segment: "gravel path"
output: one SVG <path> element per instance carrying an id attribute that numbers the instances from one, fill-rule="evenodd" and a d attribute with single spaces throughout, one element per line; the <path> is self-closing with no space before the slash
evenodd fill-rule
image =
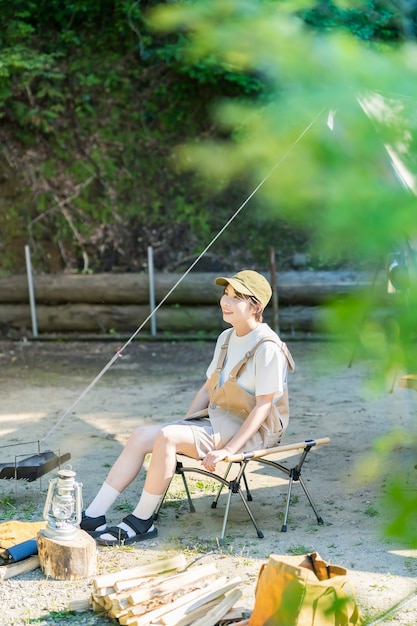
<path id="1" fill-rule="evenodd" d="M 318 551 L 325 560 L 347 567 L 362 611 L 375 624 L 385 612 L 384 626 L 415 626 L 417 611 L 417 551 L 382 533 L 386 511 L 382 499 L 386 475 L 379 476 L 372 482 L 363 481 L 362 462 L 368 462 L 375 438 L 396 428 L 415 434 L 417 393 L 397 387 L 374 396 L 366 387 L 371 366 L 355 363 L 348 369 L 349 355 L 343 355 L 341 367 L 329 359 L 341 350 L 338 345 L 309 342 L 289 343 L 298 366 L 290 382 L 293 415 L 284 441 L 297 441 L 312 437 L 331 436 L 332 442 L 328 449 L 315 451 L 306 465 L 305 479 L 325 521 L 320 527 L 297 484 L 295 488 L 287 533 L 279 532 L 284 500 L 283 479 L 253 470 L 253 509 L 266 537 L 258 539 L 239 502 L 233 502 L 225 545 L 220 547 L 216 541 L 224 508 L 210 509 L 213 488 L 196 480 L 192 483 L 197 513 L 189 514 L 180 483 L 174 482 L 158 523 L 159 536 L 149 543 L 121 549 L 100 548 L 98 555 L 98 573 L 117 571 L 183 552 L 189 562 L 199 556 L 215 562 L 220 572 L 230 577 L 241 576 L 242 606 L 252 609 L 258 571 L 269 555 Z M 159 421 L 182 414 L 202 380 L 212 346 L 207 344 L 137 344 L 110 369 L 48 440 L 48 448 L 72 452 L 71 463 L 83 485 L 84 500 L 88 502 L 105 477 L 133 426 L 141 422 Z M 78 343 L 36 343 L 16 344 L 0 341 L 0 363 L 3 385 L 0 419 L 1 441 L 12 443 L 44 436 L 114 354 L 116 345 L 102 342 Z M 92 580 L 72 581 L 47 580 L 39 570 L 0 583 L 0 626 L 67 624 L 115 624 L 110 619 L 90 612 L 68 613 L 69 601 L 89 597 Z M 0 481 L 0 519 L 41 520 L 48 477 L 31 484 Z M 135 505 L 143 480 L 142 473 L 109 514 L 109 523 L 116 523 Z M 402 447 L 397 452 L 397 461 L 407 468 L 405 479 L 411 491 L 415 491 L 416 480 L 415 457 Z M 397 603 L 404 604 L 392 613 L 388 613 Z"/>

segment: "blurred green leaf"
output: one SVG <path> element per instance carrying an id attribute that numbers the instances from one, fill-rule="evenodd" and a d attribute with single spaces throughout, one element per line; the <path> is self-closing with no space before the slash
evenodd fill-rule
<path id="1" fill-rule="evenodd" d="M 328 34 L 309 29 L 290 3 L 226 0 L 198 1 L 160 6 L 150 15 L 155 28 L 179 28 L 188 35 L 184 40 L 185 54 L 197 62 L 209 57 L 219 63 L 263 78 L 269 89 L 268 102 L 220 100 L 213 107 L 213 117 L 223 131 L 224 139 L 183 145 L 177 148 L 178 161 L 184 169 L 200 171 L 210 185 L 227 186 L 231 180 L 250 179 L 255 188 L 263 180 L 256 197 L 270 215 L 309 229 L 315 255 L 333 258 L 343 255 L 356 267 L 379 268 L 385 273 L 387 255 L 417 237 L 416 203 L 412 174 L 406 182 L 398 168 L 399 161 L 405 169 L 417 161 L 415 145 L 417 87 L 414 43 L 392 46 L 362 41 L 345 30 Z M 411 287 L 407 305 L 402 297 L 388 301 L 378 289 L 337 304 L 322 319 L 328 329 L 360 342 L 365 351 L 381 358 L 383 367 L 407 366 L 415 362 L 409 338 L 414 334 L 415 274 L 410 272 Z"/>
<path id="2" fill-rule="evenodd" d="M 372 2 L 352 7 L 325 2 L 315 6 L 270 1 L 230 0 L 199 0 L 159 6 L 149 19 L 157 30 L 180 29 L 184 35 L 184 57 L 195 63 L 208 58 L 221 66 L 259 77 L 268 87 L 266 100 L 242 102 L 224 98 L 213 104 L 213 118 L 222 130 L 222 140 L 181 145 L 176 152 L 182 168 L 199 171 L 209 184 L 226 186 L 233 180 L 251 180 L 258 201 L 268 214 L 304 227 L 308 231 L 317 256 L 349 259 L 353 267 L 369 272 L 368 288 L 327 304 L 319 320 L 325 330 L 341 338 L 340 355 L 366 359 L 373 366 L 369 377 L 372 388 L 387 391 L 387 379 L 394 380 L 400 371 L 417 372 L 416 342 L 417 276 L 416 162 L 417 111 L 417 49 L 414 41 L 406 40 L 406 20 L 397 28 L 403 16 L 388 7 L 376 7 Z M 361 480 L 385 482 L 386 533 L 410 545 L 417 546 L 415 468 L 416 435 L 398 432 L 376 441 L 373 451 L 358 470 Z M 404 257 L 407 271 L 400 279 L 400 289 L 391 289 L 388 258 L 398 250 Z M 308 29 L 306 21 L 316 27 Z"/>

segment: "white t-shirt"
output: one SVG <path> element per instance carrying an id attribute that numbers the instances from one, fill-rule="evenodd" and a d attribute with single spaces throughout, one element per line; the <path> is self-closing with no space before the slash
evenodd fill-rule
<path id="1" fill-rule="evenodd" d="M 280 397 L 287 386 L 288 365 L 287 360 L 276 343 L 270 341 L 260 345 L 253 358 L 249 360 L 237 379 L 237 384 L 250 394 L 256 396 L 274 393 L 276 398 Z M 220 385 L 222 385 L 235 365 L 244 358 L 245 354 L 251 350 L 262 338 L 269 337 L 279 340 L 278 335 L 265 323 L 260 323 L 254 330 L 243 336 L 237 336 L 235 330 L 232 331 L 228 347 L 226 359 L 220 378 Z M 217 365 L 221 348 L 230 329 L 222 332 L 218 338 L 214 352 L 213 358 L 206 372 L 208 378 L 212 375 Z"/>

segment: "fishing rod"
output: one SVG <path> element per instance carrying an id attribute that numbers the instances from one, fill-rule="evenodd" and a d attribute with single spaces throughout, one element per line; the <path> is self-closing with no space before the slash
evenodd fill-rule
<path id="1" fill-rule="evenodd" d="M 198 256 L 162 299 L 119 350 L 112 357 L 97 375 L 68 408 L 44 437 L 41 441 L 44 443 L 96 384 L 101 378 L 122 355 L 124 351 L 137 336 L 145 326 L 192 270 L 195 266 L 226 230 L 241 212 L 248 203 L 282 163 L 308 132 L 322 115 L 326 109 L 325 106 L 305 128 L 291 145 L 249 195 Z"/>

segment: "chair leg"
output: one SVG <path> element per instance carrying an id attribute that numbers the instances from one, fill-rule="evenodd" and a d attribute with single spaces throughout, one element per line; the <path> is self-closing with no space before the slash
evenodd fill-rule
<path id="1" fill-rule="evenodd" d="M 243 473 L 243 478 L 245 486 L 246 492 L 246 498 L 248 501 L 252 501 L 253 500 L 251 492 L 250 492 L 245 471 Z"/>
<path id="2" fill-rule="evenodd" d="M 219 540 L 219 543 L 222 545 L 224 542 L 224 537 L 225 535 L 228 518 L 231 502 L 232 492 L 233 494 L 232 489 L 230 485 L 229 486 L 229 491 L 226 503 L 225 512 L 223 518 L 223 523 L 221 533 Z"/>
<path id="3" fill-rule="evenodd" d="M 193 503 L 184 471 L 183 470 L 183 464 L 178 460 L 176 468 L 175 473 L 181 475 L 189 506 L 191 512 L 195 512 L 195 508 Z M 162 507 L 172 482 L 172 478 L 166 489 L 153 515 L 153 519 L 156 520 L 158 519 L 160 510 Z"/>
<path id="4" fill-rule="evenodd" d="M 289 473 L 289 480 L 286 503 L 285 511 L 284 516 L 284 521 L 280 532 L 287 532 L 287 523 L 290 504 L 290 500 L 292 491 L 293 482 L 296 481 L 300 483 L 306 496 L 308 500 L 310 505 L 315 513 L 318 524 L 323 524 L 323 519 L 319 514 L 312 498 L 306 486 L 302 477 L 298 466 L 291 469 Z"/>
<path id="5" fill-rule="evenodd" d="M 264 534 L 263 533 L 257 524 L 253 515 L 242 493 L 241 489 L 239 489 L 239 494 L 241 498 L 243 504 L 254 526 L 257 533 L 258 538 L 264 538 Z"/>
<path id="6" fill-rule="evenodd" d="M 240 497 L 248 515 L 252 522 L 256 531 L 258 538 L 264 538 L 264 534 L 259 527 L 244 496 L 240 485 L 243 477 L 243 479 L 248 493 L 249 492 L 245 473 L 248 461 L 240 462 L 240 468 L 234 480 L 229 481 L 229 494 L 224 517 L 222 533 L 220 541 L 222 542 L 224 537 L 232 495 L 238 493 Z"/>
<path id="7" fill-rule="evenodd" d="M 218 501 L 224 486 L 224 484 L 220 482 L 220 485 L 216 495 L 210 507 L 214 509 L 218 507 L 217 506 Z M 229 463 L 223 476 L 224 480 L 227 481 L 227 478 L 229 474 L 230 470 L 232 466 L 232 463 Z"/>
<path id="8" fill-rule="evenodd" d="M 292 469 L 289 474 L 289 479 L 287 493 L 285 509 L 284 514 L 284 520 L 281 528 L 281 532 L 287 532 L 287 523 L 289 511 L 291 494 L 292 492 L 293 479 L 294 480 Z"/>
<path id="9" fill-rule="evenodd" d="M 255 528 L 258 538 L 264 538 L 264 534 L 259 527 L 247 503 L 240 487 L 240 480 L 243 473 L 244 477 L 244 470 L 242 470 L 238 476 L 238 478 L 229 482 L 229 491 L 224 515 L 223 520 L 223 524 L 221 534 L 219 539 L 219 543 L 222 544 L 224 543 L 224 539 L 228 518 L 231 502 L 232 495 L 235 493 L 238 493 L 246 510 L 248 515 L 252 522 Z"/>
<path id="10" fill-rule="evenodd" d="M 153 517 L 154 521 L 158 520 L 159 516 L 160 509 L 162 508 L 164 502 L 172 481 L 172 478 L 166 489 L 157 506 L 154 512 Z"/>
<path id="11" fill-rule="evenodd" d="M 205 476 L 216 480 L 220 482 L 221 486 L 217 494 L 215 501 L 215 506 L 211 508 L 216 508 L 218 498 L 223 487 L 228 487 L 228 494 L 221 532 L 219 539 L 220 544 L 224 543 L 224 539 L 231 503 L 232 495 L 238 493 L 242 501 L 247 513 L 255 528 L 258 537 L 263 538 L 264 534 L 258 526 L 240 487 L 240 483 L 243 477 L 247 490 L 247 481 L 245 476 L 245 472 L 247 461 L 240 463 L 240 467 L 236 477 L 232 480 L 227 480 L 227 476 L 230 470 L 231 464 L 227 469 L 225 475 L 221 476 L 199 468 L 191 468 L 183 467 L 181 463 L 178 463 L 179 467 L 177 473 L 181 473 L 185 479 L 184 475 L 187 471 Z"/>
<path id="12" fill-rule="evenodd" d="M 281 528 L 281 532 L 286 533 L 287 529 L 288 513 L 290 508 L 290 504 L 292 488 L 294 481 L 299 482 L 313 510 L 317 520 L 317 524 L 323 524 L 323 518 L 319 514 L 313 500 L 301 475 L 301 466 L 300 464 L 295 467 L 289 470 L 288 477 L 288 483 L 287 500 L 285 504 L 284 521 Z"/>
<path id="13" fill-rule="evenodd" d="M 317 522 L 320 525 L 324 523 L 322 518 L 319 514 L 317 510 L 313 500 L 305 484 L 303 479 L 300 474 L 298 479 L 310 504 L 316 516 Z"/>
<path id="14" fill-rule="evenodd" d="M 190 512 L 195 512 L 195 508 L 193 503 L 186 478 L 185 473 L 181 471 L 181 475 L 183 482 L 184 488 L 186 492 L 187 497 L 190 510 Z"/>
<path id="15" fill-rule="evenodd" d="M 281 532 L 287 532 L 287 524 L 290 504 L 290 500 L 292 493 L 293 482 L 300 482 L 304 492 L 316 516 L 318 524 L 323 524 L 323 520 L 318 511 L 301 475 L 301 470 L 306 458 L 312 447 L 307 446 L 301 456 L 297 465 L 290 469 L 276 461 L 262 458 L 257 460 L 261 463 L 271 467 L 274 467 L 288 476 L 288 485 L 284 516 Z"/>
<path id="16" fill-rule="evenodd" d="M 220 483 L 220 487 L 211 508 L 216 508 L 219 497 L 223 487 L 228 487 L 228 494 L 219 543 L 223 544 L 227 525 L 231 502 L 232 495 L 238 493 L 249 517 L 253 524 L 257 534 L 258 538 L 263 538 L 264 534 L 259 527 L 246 501 L 252 501 L 252 498 L 245 473 L 246 467 L 248 461 L 241 462 L 239 470 L 235 478 L 231 480 L 227 479 L 232 463 L 229 464 L 225 474 L 221 476 L 196 467 L 184 467 L 180 461 L 177 461 L 176 474 L 180 474 L 182 478 L 188 501 L 191 513 L 195 511 L 185 474 L 188 472 L 199 474 L 216 480 Z M 171 484 L 170 482 L 153 516 L 155 520 L 158 518 L 159 513 Z M 242 478 L 245 485 L 247 499 L 246 500 L 240 485 Z"/>
<path id="17" fill-rule="evenodd" d="M 250 491 L 245 471 L 245 467 L 244 470 L 241 474 L 245 485 L 246 497 L 248 501 L 253 501 L 252 495 Z M 221 483 L 219 487 L 218 491 L 210 507 L 214 509 L 218 507 L 217 506 L 218 501 L 224 486 L 225 485 Z M 233 463 L 229 463 L 225 472 L 223 476 L 224 480 L 226 481 Z M 240 463 L 240 467 L 242 467 L 243 463 Z"/>

